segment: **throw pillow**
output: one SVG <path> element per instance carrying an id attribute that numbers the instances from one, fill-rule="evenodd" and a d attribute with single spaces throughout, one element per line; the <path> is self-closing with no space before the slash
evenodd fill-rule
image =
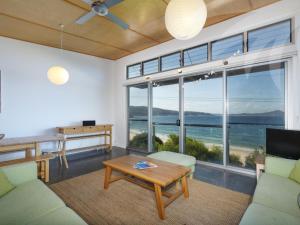
<path id="1" fill-rule="evenodd" d="M 300 183 L 300 161 L 299 159 L 296 163 L 289 176 L 290 179 L 296 181 L 298 183 Z"/>
<path id="2" fill-rule="evenodd" d="M 4 195 L 10 191 L 15 188 L 14 185 L 12 185 L 6 176 L 1 170 L 0 172 L 0 197 L 4 196 Z"/>

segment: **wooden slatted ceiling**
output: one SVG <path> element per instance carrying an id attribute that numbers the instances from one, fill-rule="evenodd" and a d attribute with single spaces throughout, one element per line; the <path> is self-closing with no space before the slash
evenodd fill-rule
<path id="1" fill-rule="evenodd" d="M 98 16 L 95 17 L 83 25 L 74 24 L 75 20 L 90 10 L 89 6 L 80 0 L 0 0 L 0 35 L 3 36 L 40 44 L 57 48 L 59 48 L 60 29 L 58 25 L 62 23 L 65 25 L 64 48 L 68 50 L 95 56 L 114 60 L 172 39 L 165 27 L 164 20 L 164 13 L 169 0 L 125 0 L 121 3 L 111 8 L 110 11 L 128 23 L 130 28 L 128 30 L 124 30 L 105 18 Z M 208 18 L 205 26 L 209 26 L 278 1 L 279 0 L 205 0 L 208 10 Z"/>

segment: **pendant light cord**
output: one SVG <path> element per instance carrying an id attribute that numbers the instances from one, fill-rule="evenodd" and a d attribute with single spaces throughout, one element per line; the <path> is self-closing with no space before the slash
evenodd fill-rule
<path id="1" fill-rule="evenodd" d="M 62 24 L 60 24 L 61 29 L 60 40 L 60 46 L 62 52 L 63 49 L 63 37 L 64 25 Z"/>

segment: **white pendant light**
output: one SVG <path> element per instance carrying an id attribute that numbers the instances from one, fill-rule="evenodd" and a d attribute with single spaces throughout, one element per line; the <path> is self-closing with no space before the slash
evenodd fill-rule
<path id="1" fill-rule="evenodd" d="M 168 5 L 166 9 L 165 16 L 165 21 L 166 27 L 169 33 L 175 38 L 181 40 L 185 40 L 190 39 L 194 37 L 199 34 L 203 27 L 206 21 L 207 15 L 207 9 L 205 4 L 203 0 L 171 0 Z"/>
<path id="2" fill-rule="evenodd" d="M 64 68 L 59 66 L 54 66 L 50 68 L 49 69 L 47 73 L 48 77 L 48 78 L 51 82 L 57 85 L 61 85 L 65 84 L 68 80 L 69 79 L 69 75 L 68 71 Z"/>
<path id="3" fill-rule="evenodd" d="M 49 81 L 53 83 L 54 84 L 58 85 L 62 85 L 66 83 L 69 79 L 69 75 L 68 71 L 64 68 L 60 66 L 54 66 L 50 68 L 49 69 L 47 73 Z M 61 24 L 61 30 L 60 43 L 61 51 L 63 51 L 63 31 L 64 25 Z"/>

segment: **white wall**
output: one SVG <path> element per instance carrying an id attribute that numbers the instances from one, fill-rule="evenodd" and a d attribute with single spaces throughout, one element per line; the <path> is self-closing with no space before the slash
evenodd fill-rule
<path id="1" fill-rule="evenodd" d="M 80 124 L 82 120 L 95 120 L 99 123 L 112 123 L 114 120 L 112 114 L 112 103 L 113 99 L 112 86 L 112 71 L 113 61 L 102 59 L 73 52 L 66 51 L 16 40 L 0 37 L 0 67 L 2 82 L 2 111 L 0 114 L 0 133 L 5 133 L 7 137 L 14 137 L 47 134 L 55 132 L 55 127 L 60 126 L 76 125 Z M 49 82 L 47 78 L 47 69 L 54 65 L 59 65 L 64 67 L 69 71 L 70 77 L 69 82 L 61 86 L 57 86 Z"/>
<path id="2" fill-rule="evenodd" d="M 296 43 L 298 54 L 300 51 L 300 36 L 299 32 L 300 26 L 300 1 L 296 0 L 284 0 L 279 2 L 223 22 L 204 29 L 198 36 L 191 40 L 187 41 L 172 40 L 162 44 L 128 56 L 116 61 L 116 65 L 114 67 L 114 94 L 115 98 L 114 105 L 115 132 L 115 145 L 122 147 L 126 147 L 126 133 L 127 129 L 126 114 L 126 89 L 123 85 L 126 81 L 126 66 L 131 64 L 156 57 L 171 52 L 211 41 L 252 29 L 293 17 L 295 18 L 295 27 Z M 289 109 L 291 116 L 289 116 L 289 120 L 290 128 L 300 129 L 300 123 L 299 119 L 300 109 L 300 96 L 299 87 L 297 87 L 297 82 L 299 85 L 300 67 L 300 59 L 295 56 L 293 67 L 293 85 L 289 88 L 293 95 L 289 95 Z"/>

